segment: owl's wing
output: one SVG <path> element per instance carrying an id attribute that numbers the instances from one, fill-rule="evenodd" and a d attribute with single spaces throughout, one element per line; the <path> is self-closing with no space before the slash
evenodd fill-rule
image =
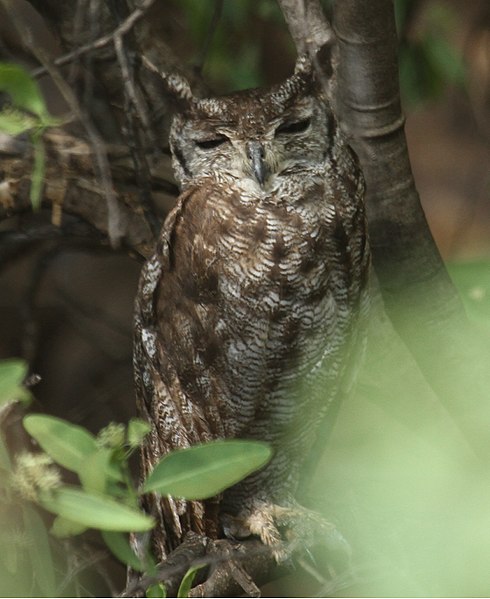
<path id="1" fill-rule="evenodd" d="M 350 273 L 350 286 L 348 293 L 352 292 L 357 299 L 351 313 L 353 320 L 348 334 L 344 341 L 342 367 L 338 374 L 339 382 L 337 393 L 330 403 L 327 417 L 323 418 L 317 430 L 315 442 L 303 465 L 299 488 L 305 493 L 309 487 L 319 463 L 319 459 L 324 453 L 335 425 L 339 410 L 344 401 L 348 399 L 354 391 L 358 372 L 362 364 L 366 346 L 371 300 L 371 258 L 365 209 L 365 183 L 357 155 L 349 146 L 344 146 L 343 163 L 337 175 L 344 191 L 338 189 L 339 197 L 345 197 L 349 209 L 345 210 L 341 205 L 337 205 L 336 222 L 337 236 L 347 240 L 343 257 L 345 271 Z"/>
<path id="2" fill-rule="evenodd" d="M 190 189 L 180 196 L 176 206 L 165 221 L 155 253 L 143 268 L 135 304 L 134 368 L 138 411 L 153 426 L 143 448 L 143 475 L 147 475 L 161 458 L 172 450 L 223 437 L 220 412 L 209 398 L 209 381 L 199 382 L 205 371 L 196 352 L 195 339 L 191 333 L 202 322 L 196 311 L 205 309 L 212 312 L 213 304 L 209 300 L 205 308 L 199 307 L 186 287 L 192 279 L 194 264 L 189 264 L 195 244 L 199 242 L 192 227 L 187 227 L 185 220 L 191 212 L 199 217 L 199 205 L 207 199 L 208 193 L 204 187 Z M 214 537 L 217 533 L 218 521 L 218 506 L 216 500 L 201 502 L 159 497 L 152 495 L 145 498 L 145 509 L 155 515 L 159 528 L 153 536 L 155 556 L 161 559 L 180 543 L 188 530 Z"/>

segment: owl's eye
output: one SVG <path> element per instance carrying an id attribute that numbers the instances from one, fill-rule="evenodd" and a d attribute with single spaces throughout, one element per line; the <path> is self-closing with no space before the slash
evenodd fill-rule
<path id="1" fill-rule="evenodd" d="M 227 142 L 228 138 L 225 136 L 220 136 L 218 137 L 212 138 L 204 140 L 196 140 L 195 142 L 198 147 L 205 150 L 213 149 Z"/>
<path id="2" fill-rule="evenodd" d="M 287 122 L 279 126 L 276 130 L 276 134 L 289 134 L 300 133 L 306 131 L 311 123 L 311 119 L 307 118 L 299 121 Z"/>

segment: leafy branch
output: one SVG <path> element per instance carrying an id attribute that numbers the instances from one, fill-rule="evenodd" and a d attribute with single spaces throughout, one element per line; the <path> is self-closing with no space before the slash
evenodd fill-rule
<path id="1" fill-rule="evenodd" d="M 151 426 L 138 419 L 131 419 L 127 427 L 112 422 L 95 436 L 82 427 L 52 416 L 31 413 L 22 419 L 25 429 L 41 448 L 43 453 L 21 453 L 11 462 L 5 443 L 0 438 L 3 500 L 7 505 L 19 497 L 28 502 L 23 508 L 26 533 L 37 534 L 39 542 L 48 547 L 49 539 L 42 520 L 30 504 L 34 503 L 56 515 L 50 530 L 52 536 L 62 539 L 78 535 L 90 528 L 99 530 L 107 547 L 117 559 L 144 575 L 157 576 L 156 563 L 147 544 L 141 556 L 134 552 L 126 533 L 147 532 L 155 526 L 155 520 L 138 507 L 144 493 L 154 493 L 189 499 L 205 499 L 216 495 L 267 463 L 272 455 L 269 446 L 260 442 L 233 440 L 212 442 L 172 452 L 159 461 L 152 472 L 139 485 L 135 485 L 130 474 L 129 459 L 140 446 Z M 26 364 L 17 360 L 0 363 L 0 405 L 11 403 L 17 400 L 29 401 L 29 393 L 21 386 L 26 374 Z M 53 561 L 45 556 L 44 571 L 49 573 L 49 583 L 40 583 L 40 590 L 54 595 L 56 575 Z M 193 565 L 182 580 L 178 596 L 186 596 L 201 565 Z M 59 466 L 78 475 L 80 485 L 63 484 Z M 150 596 L 162 596 L 163 588 L 160 582 L 151 585 Z M 36 568 L 33 576 L 39 576 Z"/>
<path id="2" fill-rule="evenodd" d="M 62 121 L 51 116 L 47 110 L 46 105 L 36 81 L 20 66 L 7 63 L 0 63 L 0 91 L 8 95 L 10 102 L 4 105 L 0 113 L 0 131 L 12 136 L 27 134 L 32 144 L 34 159 L 30 191 L 30 200 L 34 209 L 38 209 L 40 205 L 45 172 L 45 152 L 43 140 L 43 133 L 47 128 L 60 125 Z"/>

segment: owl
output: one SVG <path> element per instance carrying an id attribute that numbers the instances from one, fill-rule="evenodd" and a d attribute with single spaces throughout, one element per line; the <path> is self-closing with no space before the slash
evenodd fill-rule
<path id="1" fill-rule="evenodd" d="M 169 138 L 174 170 L 182 191 L 176 205 L 165 221 L 154 254 L 144 266 L 136 299 L 134 357 L 138 410 L 152 427 L 142 451 L 143 470 L 146 475 L 168 451 L 218 439 L 250 439 L 268 442 L 274 450 L 271 462 L 219 496 L 205 501 L 187 501 L 171 497 L 147 496 L 145 508 L 157 518 L 158 526 L 153 535 L 153 552 L 161 560 L 191 531 L 213 538 L 257 535 L 270 546 L 280 544 L 282 527 L 294 519 L 296 499 L 306 461 L 332 421 L 340 399 L 352 384 L 362 347 L 369 302 L 368 277 L 370 259 L 364 204 L 364 180 L 356 157 L 347 143 L 309 61 L 301 57 L 292 76 L 270 89 L 252 89 L 220 97 L 196 98 L 185 80 L 175 74 L 166 78 L 167 91 L 177 107 Z"/>

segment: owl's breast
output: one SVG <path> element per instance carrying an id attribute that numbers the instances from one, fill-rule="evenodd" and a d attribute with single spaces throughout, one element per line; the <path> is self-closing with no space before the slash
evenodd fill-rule
<path id="1" fill-rule="evenodd" d="M 256 202 L 245 200 L 239 196 L 234 196 L 231 202 L 222 205 L 216 215 L 215 257 L 220 277 L 219 286 L 224 304 L 238 300 L 263 303 L 266 311 L 273 308 L 281 301 L 292 301 L 296 298 L 303 300 L 326 284 L 335 263 L 329 264 L 329 257 L 335 258 L 336 251 L 342 251 L 335 236 L 336 214 L 334 205 L 323 201 L 319 195 L 314 200 L 293 203 L 270 198 Z"/>
<path id="2" fill-rule="evenodd" d="M 168 357 L 190 401 L 205 407 L 219 401 L 227 436 L 250 435 L 270 440 L 298 417 L 302 398 L 297 392 L 298 381 L 311 376 L 327 363 L 333 374 L 339 366 L 342 339 L 346 338 L 354 310 L 356 278 L 350 271 L 354 263 L 350 255 L 347 217 L 321 188 L 292 202 L 289 198 L 250 198 L 228 190 L 208 196 L 202 186 L 190 198 L 168 236 L 170 243 L 169 269 L 161 281 L 158 294 L 159 318 L 162 346 L 175 349 Z M 276 432 L 259 430 L 272 421 L 277 424 Z"/>
<path id="3" fill-rule="evenodd" d="M 216 284 L 216 294 L 214 330 L 222 340 L 223 359 L 226 365 L 221 364 L 230 392 L 230 403 L 240 407 L 236 424 L 245 423 L 249 419 L 257 420 L 261 404 L 283 412 L 284 419 L 293 418 L 297 410 L 294 397 L 290 393 L 290 403 L 284 400 L 288 388 L 294 387 L 301 376 L 306 376 L 321 365 L 329 351 L 337 352 L 335 337 L 347 326 L 350 310 L 344 270 L 345 240 L 336 234 L 337 216 L 334 205 L 326 201 L 289 203 L 267 202 L 242 202 L 238 196 L 235 201 L 223 204 L 213 218 L 216 236 L 210 244 L 214 247 L 213 260 L 205 262 Z M 274 395 L 279 405 L 274 408 Z"/>

